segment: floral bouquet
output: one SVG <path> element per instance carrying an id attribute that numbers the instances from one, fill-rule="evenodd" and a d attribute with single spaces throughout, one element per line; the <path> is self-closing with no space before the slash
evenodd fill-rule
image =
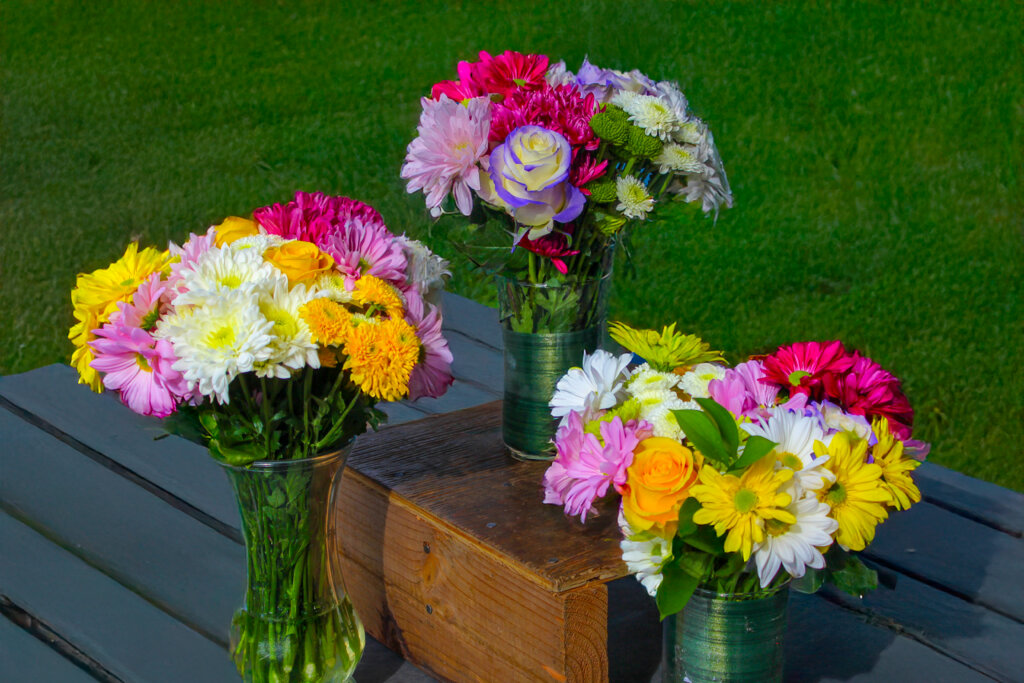
<path id="1" fill-rule="evenodd" d="M 374 208 L 348 198 L 298 192 L 292 202 L 257 209 L 251 219 L 234 217 L 165 251 L 129 244 L 123 256 L 108 267 L 80 276 L 71 297 L 77 322 L 69 334 L 75 346 L 72 362 L 83 384 L 115 392 L 136 413 L 166 418 L 169 429 L 201 443 L 227 469 L 238 496 L 249 557 L 246 607 L 236 615 L 233 649 L 238 669 L 251 680 L 318 680 L 355 668 L 364 636 L 346 597 L 340 610 L 321 607 L 334 599 L 330 568 L 329 499 L 333 477 L 345 460 L 336 456 L 325 469 L 323 452 L 346 451 L 353 438 L 384 418 L 376 402 L 441 395 L 452 382 L 450 350 L 441 332 L 441 313 L 435 303 L 446 272 L 444 263 L 416 241 L 393 235 Z M 327 470 L 326 482 L 315 472 Z"/>
<path id="2" fill-rule="evenodd" d="M 857 351 L 849 352 L 840 341 L 796 343 L 730 368 L 701 340 L 666 327 L 661 333 L 614 324 L 611 337 L 644 360 L 632 367 L 633 356 L 596 352 L 562 378 L 551 401 L 552 414 L 562 419 L 555 440 L 557 456 L 544 476 L 545 502 L 564 506 L 566 512 L 584 519 L 593 512 L 593 501 L 613 487 L 621 497 L 622 558 L 656 601 L 662 617 L 681 611 L 698 585 L 720 594 L 765 594 L 812 569 L 825 569 L 840 587 L 857 593 L 874 586 L 875 575 L 845 551 L 862 551 L 873 539 L 876 526 L 887 518 L 890 510 L 904 510 L 921 497 L 910 475 L 927 452 L 927 445 L 910 439 L 913 413 L 896 377 Z"/>
<path id="3" fill-rule="evenodd" d="M 688 108 L 686 99 L 675 83 L 656 82 L 637 70 L 626 73 L 597 67 L 585 59 L 579 73 L 570 73 L 563 62 L 551 64 L 547 56 L 508 51 L 496 56 L 480 51 L 479 61 L 458 63 L 458 80 L 437 82 L 423 102 L 418 135 L 410 144 L 401 173 L 409 192 L 423 191 L 432 217 L 456 212 L 470 218 L 466 231 L 451 237 L 476 264 L 538 286 L 599 279 L 610 271 L 613 244 L 630 223 L 646 220 L 666 196 L 699 203 L 706 214 L 732 204 L 728 183 L 710 131 Z M 588 327 L 600 310 L 570 294 L 538 290 L 514 313 L 511 328 L 520 332 L 559 332 Z"/>

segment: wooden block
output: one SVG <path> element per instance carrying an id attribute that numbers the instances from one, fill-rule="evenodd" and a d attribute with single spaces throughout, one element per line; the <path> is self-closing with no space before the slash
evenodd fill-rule
<path id="1" fill-rule="evenodd" d="M 614 506 L 607 505 L 585 526 L 567 519 L 558 506 L 543 506 L 541 484 L 545 463 L 517 463 L 506 455 L 500 439 L 500 403 L 494 403 L 393 428 L 358 440 L 338 496 L 338 525 L 345 582 L 368 631 L 411 661 L 448 681 L 608 681 L 607 629 L 608 594 L 603 582 L 626 575 L 620 556 Z"/>

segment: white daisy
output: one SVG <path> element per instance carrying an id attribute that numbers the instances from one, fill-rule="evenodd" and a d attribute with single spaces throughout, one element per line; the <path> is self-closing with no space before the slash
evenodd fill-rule
<path id="1" fill-rule="evenodd" d="M 622 108 L 629 116 L 629 120 L 642 129 L 649 135 L 657 137 L 666 142 L 672 140 L 674 134 L 683 122 L 677 115 L 672 103 L 658 96 L 627 93 L 620 93 L 612 98 L 612 103 Z"/>
<path id="2" fill-rule="evenodd" d="M 828 460 L 828 456 L 815 456 L 813 449 L 815 441 L 826 441 L 825 433 L 818 419 L 780 408 L 774 410 L 769 418 L 760 422 L 742 424 L 741 428 L 753 435 L 759 435 L 777 444 L 773 451 L 778 467 L 788 467 L 796 473 L 787 485 L 791 489 L 790 493 L 795 498 L 802 496 L 804 492 L 820 490 L 827 481 L 830 485 L 834 480 L 834 475 L 821 465 Z"/>
<path id="3" fill-rule="evenodd" d="M 789 504 L 787 509 L 797 519 L 792 525 L 770 519 L 765 526 L 765 540 L 755 548 L 754 553 L 758 574 L 762 588 L 768 585 L 781 567 L 796 579 L 802 577 L 807 567 L 822 569 L 826 564 L 820 548 L 828 547 L 832 542 L 832 535 L 838 528 L 838 522 L 829 516 L 830 509 L 827 504 L 819 501 L 815 495 L 809 494 Z"/>
<path id="4" fill-rule="evenodd" d="M 672 545 L 671 541 L 648 533 L 635 534 L 620 511 L 619 522 L 624 537 L 620 544 L 623 559 L 629 572 L 635 574 L 650 596 L 655 597 L 663 578 L 662 568 L 673 557 L 671 551 Z"/>
<path id="5" fill-rule="evenodd" d="M 716 379 L 720 380 L 724 378 L 726 371 L 725 366 L 715 363 L 700 363 L 679 378 L 679 387 L 693 398 L 710 398 L 708 387 L 711 381 Z"/>
<path id="6" fill-rule="evenodd" d="M 228 386 L 238 374 L 251 371 L 257 363 L 268 360 L 272 353 L 272 331 L 274 324 L 263 316 L 255 300 L 248 294 L 235 290 L 209 300 L 204 306 L 179 310 L 159 322 L 156 336 L 171 341 L 178 359 L 171 367 L 183 374 L 191 389 L 197 387 L 202 396 L 215 397 L 220 403 L 229 403 Z"/>
<path id="7" fill-rule="evenodd" d="M 182 279 L 178 287 L 184 290 L 175 297 L 173 303 L 174 307 L 193 306 L 204 306 L 221 297 L 236 291 L 250 295 L 258 290 L 271 291 L 279 280 L 287 281 L 285 276 L 262 258 L 262 251 L 246 248 L 235 248 L 232 244 L 218 248 L 212 248 L 203 253 L 192 266 L 181 271 Z"/>
<path id="8" fill-rule="evenodd" d="M 601 410 L 613 407 L 618 401 L 618 394 L 622 389 L 625 378 L 625 370 L 633 354 L 615 355 L 600 349 L 593 354 L 584 354 L 583 366 L 571 368 L 557 383 L 555 392 L 549 403 L 553 417 L 560 418 L 567 416 L 572 411 L 584 413 L 590 410 Z"/>
<path id="9" fill-rule="evenodd" d="M 317 346 L 314 342 L 308 325 L 302 318 L 299 311 L 300 307 L 312 300 L 311 292 L 300 284 L 290 290 L 286 281 L 278 282 L 273 292 L 263 294 L 259 300 L 259 309 L 263 316 L 273 324 L 271 331 L 272 338 L 270 356 L 265 361 L 255 362 L 254 367 L 255 374 L 260 377 L 275 377 L 285 379 L 289 378 L 292 370 L 308 366 L 314 368 L 320 368 Z"/>
<path id="10" fill-rule="evenodd" d="M 250 250 L 261 255 L 269 248 L 275 246 L 279 246 L 285 243 L 293 240 L 287 240 L 279 235 L 262 233 L 245 237 L 232 242 L 230 246 L 237 251 Z"/>
<path id="11" fill-rule="evenodd" d="M 648 192 L 647 188 L 642 181 L 631 175 L 622 175 L 616 181 L 616 192 L 619 203 L 616 208 L 628 218 L 639 219 L 644 219 L 654 206 L 654 199 Z"/>
<path id="12" fill-rule="evenodd" d="M 683 145 L 675 143 L 669 143 L 664 146 L 662 152 L 652 160 L 659 168 L 659 172 L 663 174 L 671 172 L 690 174 L 694 173 L 698 174 L 707 172 L 707 167 L 696 158 L 697 148 L 691 145 Z"/>

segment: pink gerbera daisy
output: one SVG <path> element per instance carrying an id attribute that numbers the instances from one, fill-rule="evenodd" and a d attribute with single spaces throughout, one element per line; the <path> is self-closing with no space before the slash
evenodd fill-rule
<path id="1" fill-rule="evenodd" d="M 102 374 L 105 388 L 119 392 L 121 401 L 137 414 L 165 417 L 176 411 L 178 402 L 189 394 L 187 382 L 181 374 L 171 366 L 177 359 L 169 341 L 155 339 L 147 332 L 137 327 L 109 323 L 94 331 L 98 338 L 89 343 L 96 355 L 90 366 Z"/>
<path id="2" fill-rule="evenodd" d="M 442 214 L 441 205 L 449 193 L 453 193 L 458 210 L 465 215 L 471 214 L 473 201 L 472 191 L 480 191 L 480 168 L 487 163 L 489 129 L 491 113 L 489 99 L 475 97 L 464 104 L 445 96 L 436 101 L 424 98 L 422 102 L 423 108 L 418 129 L 419 136 L 409 144 L 405 161 L 401 170 L 401 177 L 408 180 L 407 193 L 424 190 L 427 206 L 434 217 Z"/>
<path id="3" fill-rule="evenodd" d="M 435 398 L 441 396 L 454 381 L 451 371 L 452 355 L 442 331 L 442 319 L 439 309 L 423 302 L 421 296 L 409 297 L 407 321 L 414 326 L 421 345 L 421 358 L 412 370 L 409 381 L 409 399 L 414 400 L 421 397 Z"/>
<path id="4" fill-rule="evenodd" d="M 513 51 L 507 51 L 494 57 L 482 50 L 479 54 L 481 60 L 475 67 L 474 79 L 482 83 L 486 92 L 503 95 L 519 90 L 535 90 L 548 87 L 545 77 L 550 59 L 544 55 L 523 54 Z"/>
<path id="5" fill-rule="evenodd" d="M 135 327 L 148 331 L 152 331 L 161 315 L 167 311 L 170 306 L 168 298 L 168 285 L 166 281 L 161 280 L 161 272 L 155 272 L 143 282 L 135 293 L 130 303 L 119 302 L 117 311 L 111 315 L 109 322 L 131 327 Z"/>
<path id="6" fill-rule="evenodd" d="M 457 102 L 482 96 L 489 95 L 479 76 L 479 63 L 472 63 L 464 61 L 459 61 L 457 68 L 459 80 L 453 81 L 443 81 L 436 84 L 432 87 L 431 98 L 440 101 L 442 94 Z"/>
<path id="7" fill-rule="evenodd" d="M 823 392 L 823 378 L 828 374 L 845 372 L 853 363 L 852 357 L 848 356 L 841 342 L 837 340 L 829 342 L 801 342 L 779 348 L 775 353 L 763 358 L 764 377 L 759 381 L 776 385 L 787 390 L 791 394 L 803 394 L 819 400 Z"/>
<path id="8" fill-rule="evenodd" d="M 169 252 L 171 256 L 170 267 L 170 274 L 166 282 L 169 292 L 176 293 L 181 290 L 182 273 L 186 270 L 191 269 L 204 253 L 215 246 L 216 228 L 210 227 L 206 233 L 202 235 L 191 233 L 188 240 L 180 247 L 173 242 L 169 243 Z"/>

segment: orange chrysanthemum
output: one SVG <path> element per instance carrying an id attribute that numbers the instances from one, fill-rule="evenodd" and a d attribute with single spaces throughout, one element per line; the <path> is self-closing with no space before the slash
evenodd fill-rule
<path id="1" fill-rule="evenodd" d="M 314 342 L 322 346 L 336 346 L 344 343 L 352 327 L 352 314 L 342 305 L 330 299 L 324 298 L 317 298 L 300 307 L 300 314 L 303 320 L 309 325 Z"/>
<path id="2" fill-rule="evenodd" d="M 404 311 L 404 302 L 400 293 L 394 286 L 375 276 L 363 275 L 355 284 L 352 294 L 354 303 L 359 306 L 368 308 L 368 313 L 372 314 L 374 309 L 384 311 L 389 318 L 402 318 Z"/>
<path id="3" fill-rule="evenodd" d="M 350 371 L 352 381 L 367 394 L 378 399 L 392 401 L 402 399 L 408 392 L 409 377 L 419 357 L 420 345 L 414 327 L 400 317 L 376 322 L 365 322 L 352 328 L 345 343 L 344 352 L 348 356 L 343 368 Z"/>

